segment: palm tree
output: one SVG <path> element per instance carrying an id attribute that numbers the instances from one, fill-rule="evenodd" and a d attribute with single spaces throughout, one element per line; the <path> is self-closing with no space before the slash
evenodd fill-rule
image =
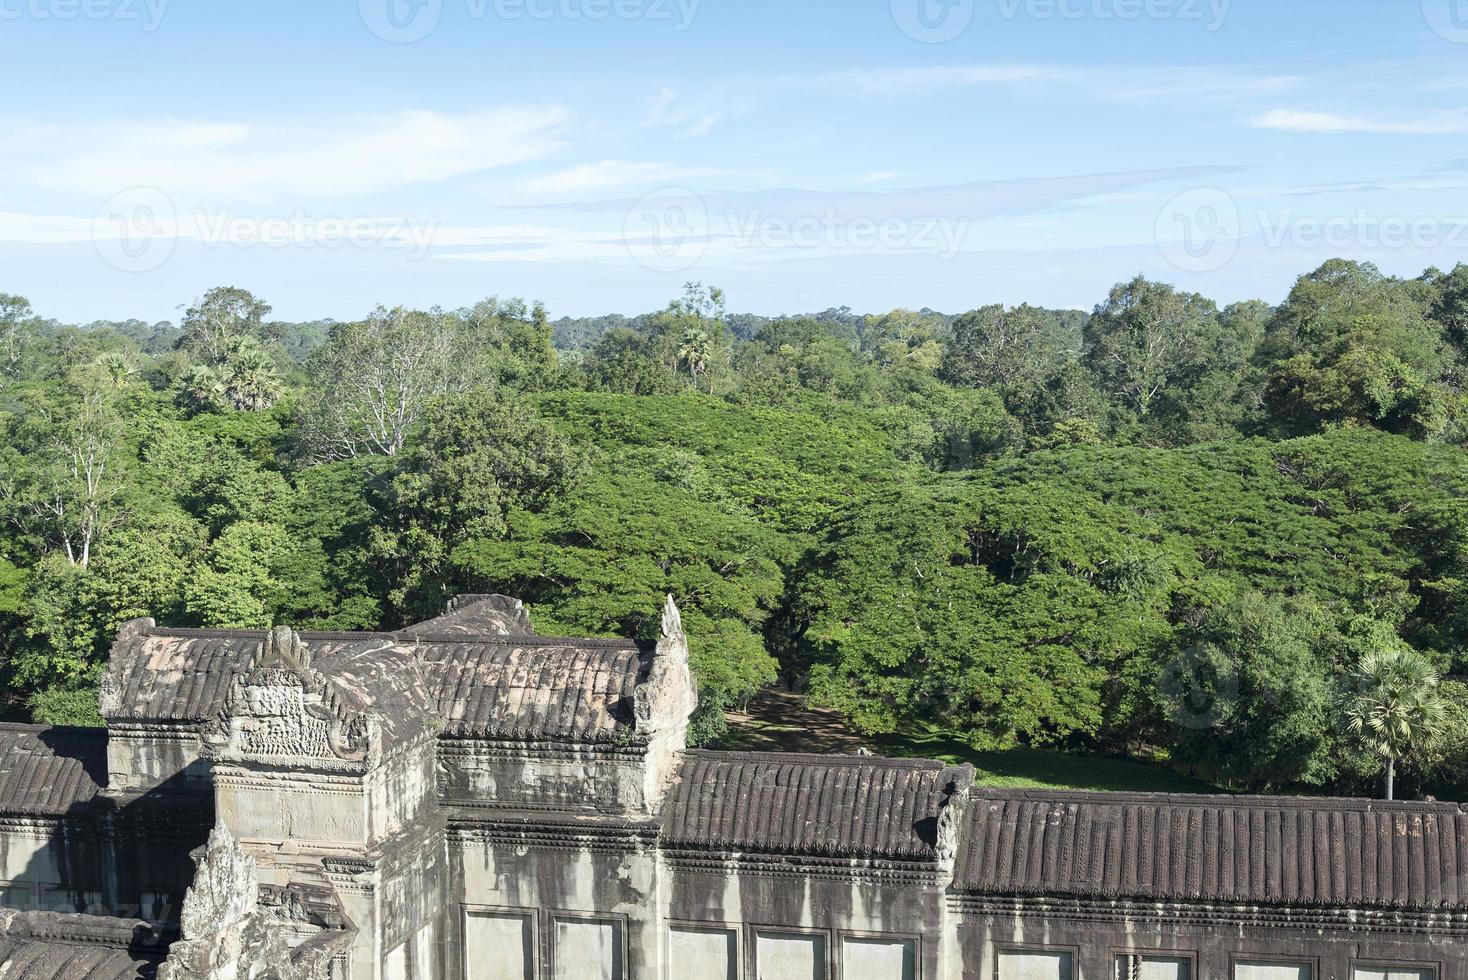
<path id="1" fill-rule="evenodd" d="M 120 390 L 126 387 L 132 378 L 138 373 L 126 355 L 118 352 L 104 352 L 95 359 L 94 365 L 113 387 Z"/>
<path id="2" fill-rule="evenodd" d="M 221 378 L 233 406 L 239 411 L 262 411 L 271 407 L 279 398 L 284 387 L 279 369 L 270 351 L 252 337 L 244 336 L 235 339 L 221 370 Z"/>
<path id="3" fill-rule="evenodd" d="M 1344 707 L 1345 728 L 1369 751 L 1379 755 L 1385 760 L 1385 797 L 1393 800 L 1396 763 L 1413 748 L 1436 737 L 1445 723 L 1447 706 L 1438 691 L 1439 675 L 1423 655 L 1408 647 L 1374 652 L 1365 656 L 1353 678 L 1354 690 L 1346 699 Z"/>
<path id="4" fill-rule="evenodd" d="M 710 358 L 710 339 L 708 333 L 703 330 L 691 328 L 685 331 L 682 343 L 677 353 L 678 360 L 687 365 L 695 390 L 697 390 L 699 376 L 708 370 Z"/>

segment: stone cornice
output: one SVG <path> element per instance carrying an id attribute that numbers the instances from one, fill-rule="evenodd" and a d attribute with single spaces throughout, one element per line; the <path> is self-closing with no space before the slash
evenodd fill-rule
<path id="1" fill-rule="evenodd" d="M 1259 906 L 1196 902 L 1150 902 L 1124 899 L 1106 900 L 1059 897 L 985 895 L 949 893 L 948 908 L 958 915 L 1050 920 L 1060 919 L 1109 923 L 1124 922 L 1168 928 L 1183 925 L 1206 927 L 1229 925 L 1315 932 L 1326 929 L 1334 932 L 1426 934 L 1468 936 L 1468 913 L 1435 911 L 1332 908 L 1303 906 Z"/>

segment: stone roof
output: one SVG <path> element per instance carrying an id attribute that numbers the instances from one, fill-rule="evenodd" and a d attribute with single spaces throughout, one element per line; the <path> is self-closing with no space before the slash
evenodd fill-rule
<path id="1" fill-rule="evenodd" d="M 0 976 L 8 980 L 153 980 L 168 949 L 159 935 L 145 922 L 83 915 L 0 910 Z"/>
<path id="2" fill-rule="evenodd" d="M 468 642 L 425 638 L 419 653 L 449 736 L 466 737 L 537 738 L 598 742 L 614 740 L 634 727 L 632 698 L 637 685 L 646 679 L 651 653 L 634 643 L 617 641 L 527 639 L 522 637 Z"/>
<path id="3" fill-rule="evenodd" d="M 528 612 L 520 600 L 500 595 L 460 595 L 451 601 L 444 616 L 406 627 L 403 633 L 444 635 L 460 634 L 478 636 L 524 636 L 535 635 Z"/>
<path id="4" fill-rule="evenodd" d="M 697 751 L 687 753 L 665 806 L 663 836 L 668 845 L 720 851 L 927 861 L 938 860 L 938 816 L 945 801 L 955 793 L 961 794 L 972 781 L 974 770 L 933 761 L 766 753 L 728 753 Z"/>
<path id="5" fill-rule="evenodd" d="M 94 798 L 106 783 L 106 732 L 100 729 L 52 728 L 0 723 L 0 814 L 59 816 Z"/>
<path id="6" fill-rule="evenodd" d="M 1456 804 L 1386 803 L 1366 800 L 1078 793 L 1043 791 L 973 790 L 962 836 L 954 887 L 974 893 L 1111 897 L 1301 906 L 1400 909 L 1444 908 L 1468 909 L 1468 811 Z"/>
<path id="7" fill-rule="evenodd" d="M 299 636 L 311 653 L 312 668 L 334 677 L 358 670 L 358 679 L 385 676 L 373 665 L 395 658 L 415 662 L 422 673 L 421 689 L 445 724 L 445 734 L 458 737 L 501 737 L 609 741 L 624 737 L 633 727 L 632 692 L 647 677 L 653 646 L 629 641 L 542 637 L 531 634 L 473 635 L 463 632 L 336 633 L 304 632 Z M 235 676 L 247 670 L 269 635 L 262 631 L 165 630 L 144 619 L 125 628 L 115 643 L 103 688 L 103 712 L 109 721 L 197 724 L 214 719 L 223 707 Z M 401 692 L 407 690 L 400 671 L 395 675 Z"/>

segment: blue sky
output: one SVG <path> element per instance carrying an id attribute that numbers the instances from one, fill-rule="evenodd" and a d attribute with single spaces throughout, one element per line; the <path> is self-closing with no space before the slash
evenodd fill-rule
<path id="1" fill-rule="evenodd" d="M 544 300 L 553 316 L 653 310 L 695 279 L 725 287 L 733 309 L 776 314 L 845 305 L 871 313 L 905 305 L 959 311 L 998 301 L 1089 308 L 1112 283 L 1142 271 L 1219 299 L 1281 299 L 1295 277 L 1335 254 L 1368 259 L 1401 276 L 1468 258 L 1468 0 L 306 0 L 0 0 L 0 290 L 27 295 L 40 313 L 65 320 L 177 318 L 179 308 L 214 284 L 243 285 L 272 302 L 280 318 L 357 317 L 379 304 L 459 306 L 493 294 Z"/>

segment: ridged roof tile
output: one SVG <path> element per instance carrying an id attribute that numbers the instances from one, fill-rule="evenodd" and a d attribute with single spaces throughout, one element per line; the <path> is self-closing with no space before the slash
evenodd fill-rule
<path id="1" fill-rule="evenodd" d="M 764 753 L 689 752 L 665 804 L 664 839 L 671 846 L 738 852 L 934 861 L 938 810 L 947 796 L 972 780 L 972 770 L 931 761 Z"/>
<path id="2" fill-rule="evenodd" d="M 962 836 L 955 887 L 969 892 L 1234 902 L 1256 904 L 1366 908 L 1468 908 L 1468 814 L 1458 805 L 1335 799 L 1222 797 L 975 790 Z"/>

